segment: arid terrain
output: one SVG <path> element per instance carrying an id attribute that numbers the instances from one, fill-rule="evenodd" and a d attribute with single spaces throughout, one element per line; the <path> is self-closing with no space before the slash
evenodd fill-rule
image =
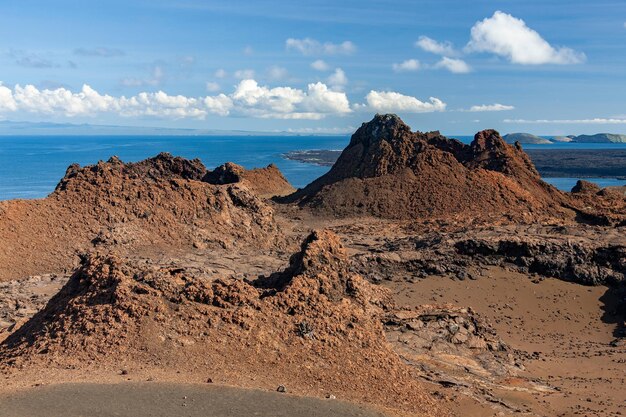
<path id="1" fill-rule="evenodd" d="M 118 398 L 116 413 L 148 416 L 157 399 L 192 416 L 210 409 L 219 416 L 256 412 L 266 415 L 506 416 L 618 416 L 626 409 L 626 197 L 622 189 L 600 189 L 582 180 L 569 194 L 544 183 L 522 146 L 506 144 L 495 130 L 481 131 L 469 146 L 435 132 L 414 132 L 395 115 L 379 115 L 359 128 L 330 171 L 303 189 L 294 190 L 275 166 L 251 170 L 229 163 L 209 171 L 201 162 L 162 154 L 138 163 L 125 163 L 117 158 L 88 167 L 70 166 L 54 192 L 45 199 L 0 201 L 0 381 L 0 415 L 45 415 L 45 409 L 62 410 L 64 402 L 78 392 L 90 401 L 67 405 L 68 415 L 81 415 Z M 277 407 L 230 409 L 228 403 L 256 401 Z"/>

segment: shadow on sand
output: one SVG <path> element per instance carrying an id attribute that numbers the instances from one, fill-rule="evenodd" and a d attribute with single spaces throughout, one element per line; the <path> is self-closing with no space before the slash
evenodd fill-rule
<path id="1" fill-rule="evenodd" d="M 613 336 L 617 338 L 626 337 L 626 284 L 625 284 L 608 287 L 605 293 L 600 298 L 600 300 L 603 304 L 602 308 L 603 312 L 602 319 L 604 323 L 612 324 L 616 325 L 613 332 Z"/>

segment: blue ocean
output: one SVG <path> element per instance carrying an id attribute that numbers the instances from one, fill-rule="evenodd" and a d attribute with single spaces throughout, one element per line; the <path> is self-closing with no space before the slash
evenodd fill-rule
<path id="1" fill-rule="evenodd" d="M 116 155 L 126 162 L 137 161 L 165 152 L 188 158 L 198 158 L 210 169 L 230 160 L 247 168 L 262 167 L 272 163 L 276 164 L 295 187 L 302 187 L 326 172 L 329 168 L 283 159 L 281 154 L 295 150 L 328 149 L 342 149 L 349 143 L 349 136 L 130 136 L 0 136 L 0 200 L 23 198 L 42 198 L 52 192 L 70 164 L 89 165 Z M 551 145 L 527 145 L 526 148 L 601 149 L 624 149 L 624 144 L 555 144 Z M 577 178 L 546 178 L 547 181 L 564 190 L 570 190 Z M 611 179 L 593 179 L 601 186 L 626 185 L 626 181 Z M 456 136 L 465 143 L 471 141 L 472 136 Z"/>

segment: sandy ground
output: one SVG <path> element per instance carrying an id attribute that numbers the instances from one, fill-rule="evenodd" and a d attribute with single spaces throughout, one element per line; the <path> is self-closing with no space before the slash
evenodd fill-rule
<path id="1" fill-rule="evenodd" d="M 415 305 L 442 300 L 464 306 L 469 306 L 488 319 L 505 342 L 512 347 L 526 352 L 534 357 L 524 361 L 525 370 L 518 377 L 543 382 L 552 389 L 543 393 L 512 389 L 518 381 L 511 380 L 509 386 L 493 393 L 507 405 L 529 410 L 531 414 L 546 416 L 615 416 L 624 414 L 626 409 L 626 347 L 615 340 L 616 318 L 613 314 L 616 298 L 606 287 L 588 287 L 553 279 L 540 280 L 499 268 L 489 268 L 479 279 L 461 281 L 443 277 L 431 277 L 411 283 L 389 282 L 385 284 L 392 290 L 400 303 Z M 496 404 L 487 406 L 459 396 L 452 403 L 458 416 L 482 416 L 508 414 L 507 408 Z"/>
<path id="2" fill-rule="evenodd" d="M 118 384 L 63 384 L 39 387 L 21 391 L 16 394 L 0 396 L 0 417 L 62 417 L 99 416 L 168 417 L 175 416 L 198 417 L 224 417 L 247 416 L 274 417 L 384 417 L 384 415 L 360 406 L 332 399 L 317 399 L 294 396 L 287 393 L 269 392 L 220 386 L 206 385 L 151 383 L 122 383 Z"/>

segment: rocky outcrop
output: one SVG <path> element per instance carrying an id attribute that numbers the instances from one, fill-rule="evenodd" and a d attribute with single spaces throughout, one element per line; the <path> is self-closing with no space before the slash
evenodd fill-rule
<path id="1" fill-rule="evenodd" d="M 513 146 L 505 143 L 495 130 L 480 131 L 470 145 L 446 138 L 437 132 L 422 133 L 414 132 L 395 115 L 377 115 L 373 120 L 362 125 L 352 137 L 350 143 L 328 173 L 281 201 L 292 202 L 313 208 L 318 212 L 342 216 L 367 214 L 388 218 L 408 219 L 453 216 L 476 217 L 504 216 L 513 219 L 541 216 L 564 216 L 562 204 L 568 197 L 542 181 L 529 158 L 518 145 Z"/>
<path id="2" fill-rule="evenodd" d="M 161 250 L 197 247 L 227 247 L 253 245 L 260 248 L 272 246 L 278 231 L 273 215 L 273 210 L 248 188 L 239 184 L 214 185 L 201 181 L 206 175 L 206 168 L 197 160 L 191 161 L 166 154 L 161 154 L 154 158 L 135 163 L 124 163 L 116 158 L 87 167 L 71 166 L 53 193 L 45 199 L 2 202 L 0 218 L 0 241 L 8 243 L 0 246 L 0 280 L 13 279 L 36 274 L 69 271 L 79 263 L 78 254 L 92 249 L 95 243 L 99 246 L 123 246 L 131 251 L 141 247 L 158 246 Z"/>
<path id="3" fill-rule="evenodd" d="M 398 354 L 408 363 L 420 369 L 423 373 L 423 378 L 440 384 L 445 387 L 455 386 L 468 388 L 479 392 L 482 387 L 501 384 L 501 379 L 515 375 L 522 369 L 521 354 L 503 343 L 490 324 L 479 316 L 470 308 L 448 305 L 424 305 L 417 307 L 397 310 L 388 315 L 385 325 L 387 337 Z"/>
<path id="4" fill-rule="evenodd" d="M 611 285 L 624 282 L 626 278 L 626 246 L 620 245 L 590 245 L 565 241 L 561 239 L 554 239 L 533 237 L 517 238 L 502 238 L 490 239 L 467 239 L 456 242 L 455 247 L 460 255 L 469 256 L 473 258 L 478 262 L 488 265 L 500 265 L 504 263 L 514 264 L 522 272 L 536 274 L 589 285 Z"/>
<path id="5" fill-rule="evenodd" d="M 346 252 L 334 234 L 318 230 L 308 237 L 285 271 L 251 281 L 208 276 L 180 265 L 159 266 L 150 263 L 125 261 L 112 254 L 95 253 L 86 258 L 83 264 L 45 308 L 0 345 L 0 361 L 7 373 L 44 365 L 49 368 L 88 370 L 116 369 L 122 363 L 127 367 L 155 368 L 163 372 L 209 375 L 222 380 L 228 376 L 237 380 L 255 380 L 255 386 L 263 387 L 284 384 L 292 390 L 313 395 L 328 392 L 344 397 L 424 415 L 443 415 L 442 411 L 417 380 L 413 369 L 402 362 L 385 339 L 382 322 L 385 313 L 393 307 L 388 290 L 370 284 L 357 274 L 350 272 Z"/>
<path id="6" fill-rule="evenodd" d="M 626 282 L 626 240 L 620 230 L 604 228 L 593 229 L 582 226 L 502 226 L 446 232 L 435 232 L 387 242 L 378 250 L 356 256 L 355 261 L 358 271 L 374 281 L 403 275 L 408 279 L 417 279 L 429 275 L 448 275 L 462 280 L 478 278 L 482 269 L 488 266 L 502 266 L 512 268 L 522 273 L 555 278 L 587 285 L 614 285 Z"/>
<path id="7" fill-rule="evenodd" d="M 576 184 L 571 190 L 572 200 L 571 206 L 577 213 L 577 217 L 579 221 L 593 225 L 610 226 L 621 227 L 626 226 L 626 187 L 608 187 L 602 189 L 595 184 L 584 180 L 578 180 Z"/>
<path id="8" fill-rule="evenodd" d="M 241 166 L 230 162 L 218 167 L 204 176 L 203 181 L 213 184 L 239 184 L 244 185 L 263 198 L 268 198 L 278 196 L 283 196 L 294 192 L 295 190 L 280 171 L 276 165 L 271 164 L 264 168 L 259 168 L 248 170 Z"/>
<path id="9" fill-rule="evenodd" d="M 103 172 L 107 166 L 115 170 L 121 175 L 133 179 L 137 179 L 157 181 L 178 179 L 181 180 L 194 180 L 198 181 L 202 179 L 206 173 L 206 169 L 199 159 L 189 160 L 179 157 L 175 157 L 168 153 L 161 153 L 156 156 L 136 163 L 125 163 L 115 156 L 111 157 L 106 163 L 101 162 L 88 168 L 92 173 Z M 68 168 L 65 175 L 58 184 L 55 191 L 58 192 L 66 190 L 69 184 L 73 181 L 80 175 L 85 175 L 85 169 L 76 164 L 72 164 Z"/>
<path id="10" fill-rule="evenodd" d="M 572 193 L 590 193 L 594 194 L 598 193 L 601 189 L 597 184 L 584 180 L 578 180 L 574 187 L 571 190 Z"/>

